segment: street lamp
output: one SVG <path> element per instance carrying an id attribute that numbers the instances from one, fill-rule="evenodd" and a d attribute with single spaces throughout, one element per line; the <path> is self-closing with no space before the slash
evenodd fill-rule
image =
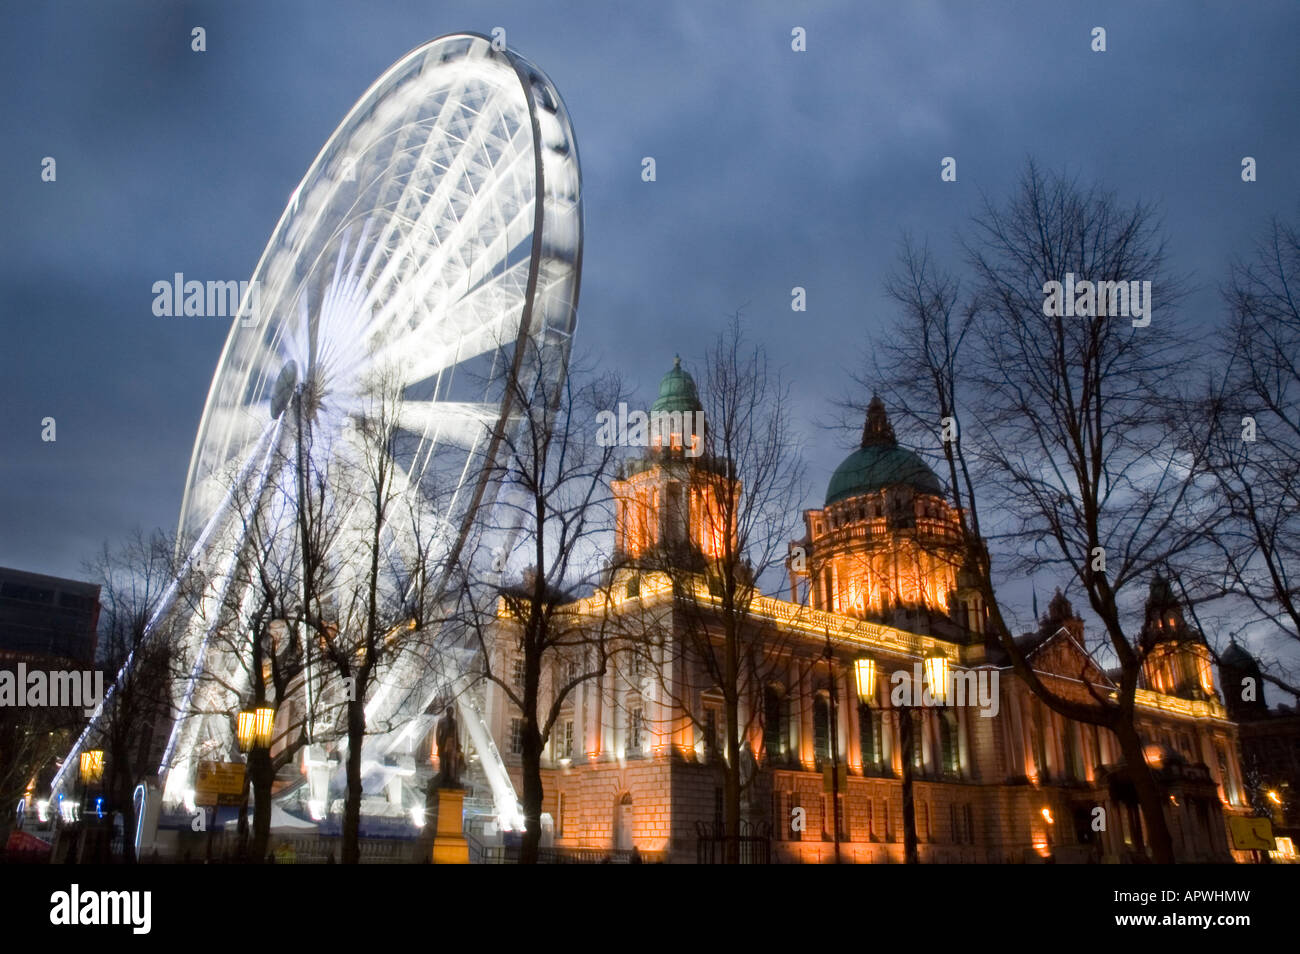
<path id="1" fill-rule="evenodd" d="M 927 655 L 924 661 L 924 669 L 931 696 L 936 704 L 941 705 L 945 704 L 947 700 L 950 670 L 947 656 L 937 651 Z"/>
<path id="2" fill-rule="evenodd" d="M 874 701 L 876 688 L 876 664 L 873 658 L 863 656 L 858 658 L 854 662 L 854 672 L 858 697 L 861 704 L 871 706 Z"/>
<path id="3" fill-rule="evenodd" d="M 837 701 L 837 690 L 834 657 L 829 629 L 827 629 L 825 649 L 823 655 L 827 665 L 829 687 L 828 708 L 828 730 L 830 749 L 830 766 L 832 803 L 831 820 L 833 836 L 835 863 L 841 864 L 840 839 L 840 822 L 841 812 L 839 798 L 837 720 L 838 722 Z"/>
<path id="4" fill-rule="evenodd" d="M 239 748 L 242 753 L 251 753 L 255 748 L 270 749 L 273 732 L 275 710 L 268 706 L 261 706 L 254 709 L 240 711 L 237 718 L 237 736 Z"/>
<path id="5" fill-rule="evenodd" d="M 253 710 L 243 710 L 238 713 L 237 722 L 237 734 L 238 746 L 241 753 L 248 753 L 252 748 L 255 731 L 255 724 L 256 716 Z"/>
<path id="6" fill-rule="evenodd" d="M 248 830 L 247 814 L 250 777 L 249 769 L 256 762 L 264 765 L 269 754 L 273 732 L 275 709 L 269 706 L 263 705 L 255 708 L 241 710 L 237 716 L 236 735 L 239 749 L 246 757 L 246 766 L 243 778 L 238 828 L 241 844 L 241 852 L 246 850 Z"/>

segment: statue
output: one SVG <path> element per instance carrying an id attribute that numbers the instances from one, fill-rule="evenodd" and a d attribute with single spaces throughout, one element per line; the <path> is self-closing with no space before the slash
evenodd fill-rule
<path id="1" fill-rule="evenodd" d="M 458 729 L 451 704 L 448 704 L 442 718 L 438 724 L 435 737 L 440 768 L 437 785 L 444 788 L 461 788 L 459 778 L 461 755 L 458 737 Z"/>

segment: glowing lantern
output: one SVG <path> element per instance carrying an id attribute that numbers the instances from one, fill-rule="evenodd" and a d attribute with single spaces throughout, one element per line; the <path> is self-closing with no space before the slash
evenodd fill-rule
<path id="1" fill-rule="evenodd" d="M 275 710 L 267 705 L 253 710 L 243 710 L 238 714 L 237 729 L 237 738 L 240 750 L 246 753 L 256 748 L 269 748 L 272 740 Z"/>
<path id="2" fill-rule="evenodd" d="M 854 661 L 854 670 L 858 697 L 861 703 L 870 706 L 874 700 L 876 689 L 876 665 L 873 659 L 866 657 L 860 657 Z"/>
<path id="3" fill-rule="evenodd" d="M 926 657 L 924 664 L 925 677 L 932 695 L 936 704 L 945 704 L 947 700 L 949 676 L 949 663 L 947 657 L 939 653 L 936 653 Z"/>
<path id="4" fill-rule="evenodd" d="M 238 713 L 237 722 L 237 738 L 239 750 L 245 754 L 252 749 L 256 716 L 252 710 L 243 710 Z"/>
<path id="5" fill-rule="evenodd" d="M 272 739 L 275 711 L 272 707 L 263 706 L 255 710 L 255 723 L 254 744 L 261 748 L 270 748 Z"/>

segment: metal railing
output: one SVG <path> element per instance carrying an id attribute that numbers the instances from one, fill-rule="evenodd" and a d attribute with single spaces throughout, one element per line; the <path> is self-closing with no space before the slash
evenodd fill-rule
<path id="1" fill-rule="evenodd" d="M 734 855 L 740 864 L 771 864 L 771 826 L 766 822 L 754 824 L 741 820 L 740 834 L 733 836 L 727 835 L 721 822 L 715 822 L 711 825 L 703 822 L 696 822 L 697 833 L 696 860 L 698 864 L 716 864 L 727 863 L 733 844 L 735 848 Z"/>

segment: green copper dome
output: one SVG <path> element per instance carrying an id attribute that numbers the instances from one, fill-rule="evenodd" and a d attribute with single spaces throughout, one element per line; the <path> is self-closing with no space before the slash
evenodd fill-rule
<path id="1" fill-rule="evenodd" d="M 691 413 L 702 410 L 695 383 L 691 375 L 681 368 L 680 357 L 675 357 L 673 368 L 664 376 L 660 384 L 658 396 L 651 408 L 651 414 L 678 412 Z"/>
<path id="2" fill-rule="evenodd" d="M 842 462 L 832 476 L 827 489 L 825 504 L 830 505 L 853 496 L 874 492 L 891 485 L 905 484 L 925 493 L 942 494 L 942 489 L 937 477 L 917 454 L 898 445 L 892 427 L 888 421 L 883 404 L 878 397 L 873 397 L 869 407 L 861 447 Z"/>

